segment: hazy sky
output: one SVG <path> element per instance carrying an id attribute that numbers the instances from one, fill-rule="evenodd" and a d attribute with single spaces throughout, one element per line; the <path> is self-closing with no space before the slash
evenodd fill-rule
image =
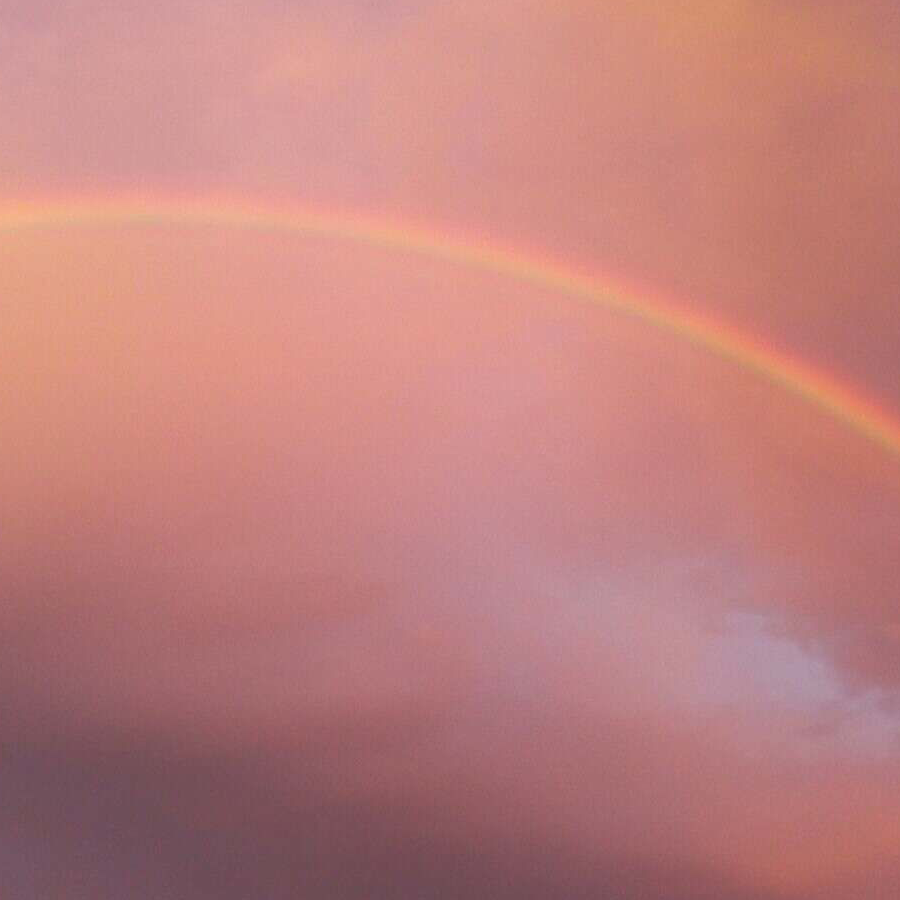
<path id="1" fill-rule="evenodd" d="M 348 242 L 280 233 L 160 225 L 0 231 L 0 864 L 6 897 L 71 900 L 611 897 L 638 900 L 878 900 L 900 892 L 900 460 L 787 393 L 675 338 L 502 276 Z M 892 1 L 448 2 L 67 2 L 0 0 L 0 205 L 37 198 L 208 197 L 357 211 L 538 252 L 582 271 L 616 273 L 825 369 L 893 411 L 900 411 L 900 168 L 900 14 Z"/>

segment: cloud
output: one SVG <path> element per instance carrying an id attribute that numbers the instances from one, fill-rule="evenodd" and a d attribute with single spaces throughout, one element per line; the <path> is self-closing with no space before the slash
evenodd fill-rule
<path id="1" fill-rule="evenodd" d="M 835 458 L 811 467 L 806 418 L 785 399 L 723 367 L 710 385 L 709 363 L 633 326 L 488 276 L 328 242 L 235 233 L 141 230 L 19 234 L 10 239 L 4 291 L 23 300 L 5 321 L 6 375 L 18 399 L 6 408 L 3 496 L 17 517 L 4 538 L 3 737 L 15 750 L 3 782 L 17 797 L 2 819 L 20 896 L 51 890 L 77 897 L 175 890 L 182 896 L 305 895 L 509 895 L 612 891 L 635 897 L 813 898 L 890 869 L 897 844 L 898 683 L 847 663 L 836 642 L 874 656 L 868 627 L 887 627 L 891 614 L 876 602 L 812 603 L 816 585 L 867 564 L 869 583 L 891 591 L 892 552 L 835 508 L 834 495 L 877 509 L 891 497 L 839 463 L 856 436 L 834 431 Z M 822 554 L 840 539 L 845 555 L 830 566 Z"/>
<path id="2" fill-rule="evenodd" d="M 2 428 L 0 504 L 9 514 L 0 545 L 0 740 L 11 749 L 0 775 L 0 859 L 12 897 L 547 897 L 815 900 L 881 896 L 898 882 L 898 677 L 896 463 L 805 405 L 666 336 L 485 273 L 323 240 L 211 229 L 138 228 L 4 233 L 0 242 Z M 4 194 L 212 191 L 366 208 L 539 248 L 590 269 L 616 268 L 897 399 L 895 101 L 899 84 L 889 3 L 567 3 L 348 3 L 0 5 L 0 183 Z"/>

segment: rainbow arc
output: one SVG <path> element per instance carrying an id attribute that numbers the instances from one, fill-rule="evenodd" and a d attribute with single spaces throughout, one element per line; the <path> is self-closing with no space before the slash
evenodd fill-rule
<path id="1" fill-rule="evenodd" d="M 649 292 L 637 291 L 609 277 L 590 277 L 553 261 L 478 241 L 469 241 L 420 228 L 379 219 L 304 208 L 289 208 L 214 200 L 152 199 L 35 202 L 0 207 L 0 232 L 26 229 L 132 225 L 201 226 L 281 231 L 332 238 L 412 254 L 497 274 L 632 318 L 733 363 L 809 403 L 900 459 L 900 420 L 846 382 L 715 319 L 682 308 Z"/>

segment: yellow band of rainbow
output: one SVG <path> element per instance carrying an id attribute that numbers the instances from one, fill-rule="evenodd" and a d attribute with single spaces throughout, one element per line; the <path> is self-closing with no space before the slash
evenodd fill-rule
<path id="1" fill-rule="evenodd" d="M 591 278 L 554 262 L 482 242 L 468 241 L 413 226 L 393 224 L 382 219 L 303 208 L 286 208 L 213 200 L 151 198 L 54 202 L 31 202 L 0 206 L 0 231 L 47 227 L 157 225 L 192 225 L 285 231 L 349 241 L 417 255 L 491 272 L 638 320 L 725 359 L 810 403 L 900 459 L 900 420 L 831 375 L 769 347 L 734 328 L 703 315 L 682 309 L 657 297 L 643 296 L 610 278 Z"/>

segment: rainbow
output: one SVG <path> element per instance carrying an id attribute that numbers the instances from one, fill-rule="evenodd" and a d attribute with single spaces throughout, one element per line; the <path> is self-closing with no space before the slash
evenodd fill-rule
<path id="1" fill-rule="evenodd" d="M 42 228 L 97 227 L 146 225 L 205 226 L 292 232 L 353 242 L 420 256 L 494 273 L 635 319 L 726 360 L 809 403 L 894 456 L 900 458 L 900 420 L 849 385 L 811 365 L 772 348 L 735 328 L 608 277 L 596 278 L 530 253 L 525 254 L 486 242 L 461 239 L 422 228 L 351 214 L 340 214 L 312 209 L 247 204 L 226 200 L 120 198 L 111 200 L 34 202 L 0 205 L 0 232 Z"/>

